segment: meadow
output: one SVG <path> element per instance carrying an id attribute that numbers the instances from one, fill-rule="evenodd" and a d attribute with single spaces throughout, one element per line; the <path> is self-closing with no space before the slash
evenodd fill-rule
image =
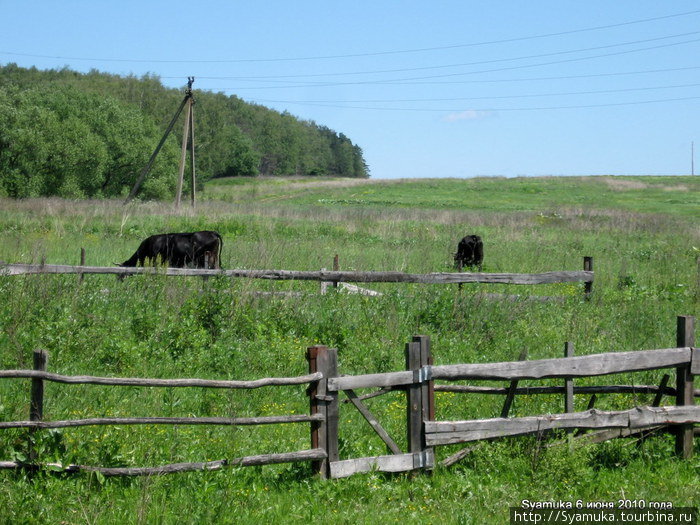
<path id="1" fill-rule="evenodd" d="M 378 180 L 307 178 L 237 178 L 210 181 L 202 192 L 196 208 L 173 209 L 172 203 L 69 200 L 54 199 L 0 200 L 0 261 L 76 264 L 84 247 L 88 265 L 105 266 L 126 260 L 146 236 L 167 231 L 218 230 L 224 238 L 223 268 L 310 270 L 330 268 L 337 253 L 341 269 L 425 272 L 450 271 L 457 242 L 465 233 L 481 234 L 485 244 L 484 272 L 522 273 L 582 269 L 584 255 L 594 257 L 595 282 L 593 300 L 583 302 L 581 284 L 531 286 L 475 285 L 456 286 L 381 284 L 364 286 L 383 292 L 380 298 L 335 292 L 320 296 L 318 283 L 135 276 L 120 282 L 113 276 L 48 276 L 0 277 L 0 365 L 3 369 L 31 367 L 32 350 L 42 348 L 49 352 L 49 370 L 66 374 L 142 377 L 235 379 L 303 375 L 307 372 L 306 348 L 317 343 L 338 348 L 341 373 L 372 373 L 404 368 L 404 344 L 415 334 L 430 334 L 435 364 L 515 360 L 524 348 L 530 359 L 562 356 L 565 341 L 574 342 L 577 355 L 675 346 L 676 315 L 700 315 L 700 177 L 549 177 L 464 179 Z M 548 447 L 531 436 L 484 444 L 455 466 L 415 476 L 372 473 L 331 481 L 315 479 L 306 463 L 127 479 L 0 471 L 0 521 L 18 523 L 219 523 L 302 522 L 324 519 L 340 523 L 508 523 L 508 509 L 524 500 L 613 501 L 623 498 L 673 502 L 677 506 L 700 506 L 700 458 L 683 461 L 674 457 L 672 436 L 658 436 L 640 443 L 632 439 L 575 447 Z M 107 466 L 143 466 L 185 461 L 203 461 L 309 448 L 308 424 L 258 427 L 86 427 L 34 434 L 41 460 Z M 242 416 L 308 413 L 308 399 L 302 386 L 227 392 L 198 389 L 117 388 L 47 384 L 46 419 L 118 416 Z M 342 405 L 341 459 L 385 453 L 385 447 L 352 406 Z M 500 411 L 502 397 L 439 393 L 436 400 L 438 420 L 495 417 Z M 400 447 L 405 447 L 404 396 L 397 392 L 367 402 Z M 0 380 L 0 421 L 27 419 L 29 380 Z M 562 396 L 517 396 L 511 416 L 562 412 Z M 18 430 L 1 430 L 0 460 L 27 458 L 27 432 Z M 625 409 L 651 402 L 651 395 L 599 395 L 597 409 Z M 663 371 L 600 379 L 589 383 L 659 384 Z M 485 298 L 484 292 L 521 295 L 514 301 Z M 452 446 L 436 449 L 439 460 L 460 449 Z M 560 297 L 556 302 L 527 300 L 542 295 Z M 587 396 L 576 396 L 576 409 L 586 409 Z M 295 295 L 260 295 L 261 292 L 302 292 Z"/>

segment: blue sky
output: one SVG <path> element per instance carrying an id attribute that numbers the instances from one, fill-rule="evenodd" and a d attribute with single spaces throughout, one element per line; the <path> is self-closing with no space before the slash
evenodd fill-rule
<path id="1" fill-rule="evenodd" d="M 43 69 L 67 67 L 79 71 L 96 70 L 125 75 L 156 74 L 166 86 L 183 87 L 188 76 L 195 76 L 194 88 L 226 93 L 310 120 L 345 134 L 363 149 L 373 178 L 634 174 L 690 174 L 692 141 L 700 152 L 700 3 L 693 1 L 602 0 L 574 1 L 350 1 L 212 1 L 182 2 L 177 0 L 65 1 L 1 0 L 0 63 Z"/>

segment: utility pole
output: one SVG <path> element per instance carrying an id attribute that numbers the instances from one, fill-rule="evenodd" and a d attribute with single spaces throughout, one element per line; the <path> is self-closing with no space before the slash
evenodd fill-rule
<path id="1" fill-rule="evenodd" d="M 159 143 L 153 152 L 146 165 L 142 170 L 134 186 L 125 201 L 124 205 L 128 204 L 137 194 L 146 176 L 150 170 L 158 154 L 172 130 L 184 107 L 187 106 L 187 111 L 185 121 L 185 126 L 183 135 L 182 148 L 176 198 L 176 208 L 179 208 L 183 178 L 188 138 L 190 143 L 191 151 L 191 169 L 192 173 L 191 192 L 191 201 L 193 208 L 195 203 L 195 171 L 194 148 L 194 119 L 193 108 L 194 100 L 192 92 L 192 84 L 194 81 L 194 77 L 188 77 L 188 82 L 184 97 L 169 124 Z"/>
<path id="2" fill-rule="evenodd" d="M 186 104 L 186 111 L 183 134 L 177 186 L 175 204 L 177 210 L 180 206 L 187 150 L 188 138 L 190 143 L 191 167 L 192 175 L 191 184 L 191 203 L 194 208 L 195 201 L 195 176 L 194 153 L 194 120 L 193 109 L 194 99 L 192 95 L 192 84 L 194 81 L 194 77 L 188 77 L 188 85 L 185 96 Z"/>
<path id="3" fill-rule="evenodd" d="M 692 141 L 691 144 L 691 175 L 695 176 L 694 169 L 694 141 Z"/>

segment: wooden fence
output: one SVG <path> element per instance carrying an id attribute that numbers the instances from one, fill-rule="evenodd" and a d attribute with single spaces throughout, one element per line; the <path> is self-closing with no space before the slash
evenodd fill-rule
<path id="1" fill-rule="evenodd" d="M 694 318 L 683 316 L 678 318 L 677 348 L 608 353 L 574 357 L 572 345 L 566 344 L 567 357 L 526 361 L 495 363 L 432 366 L 429 338 L 420 335 L 406 345 L 407 366 L 405 371 L 351 376 L 338 375 L 335 350 L 316 346 L 317 360 L 330 364 L 321 370 L 325 376 L 319 383 L 320 394 L 316 400 L 326 417 L 319 427 L 315 443 L 328 452 L 327 460 L 318 464 L 318 472 L 323 476 L 336 478 L 371 470 L 394 472 L 434 467 L 434 447 L 558 430 L 600 431 L 585 436 L 596 441 L 651 431 L 669 430 L 676 435 L 676 452 L 684 458 L 692 456 L 694 425 L 700 422 L 700 406 L 694 406 L 694 375 L 700 373 L 700 349 L 694 348 Z M 502 389 L 487 386 L 489 394 L 502 394 L 507 397 L 499 418 L 455 421 L 435 421 L 435 390 L 481 393 L 487 392 L 477 387 L 450 389 L 450 385 L 435 385 L 436 380 L 505 380 L 509 385 Z M 391 451 L 392 455 L 339 460 L 337 452 L 338 426 L 338 394 L 344 392 Z M 407 419 L 408 450 L 403 453 L 362 401 L 394 390 L 404 390 L 407 395 Z M 583 392 L 596 394 L 610 392 L 656 393 L 653 405 L 620 411 L 600 411 L 591 406 L 584 412 L 574 412 L 574 394 Z M 670 389 L 665 378 L 659 386 L 620 385 L 574 388 L 574 378 L 672 368 L 676 371 L 676 387 Z M 565 413 L 512 418 L 507 416 L 514 395 L 549 393 L 563 393 L 565 397 Z M 518 381 L 525 379 L 544 379 L 563 378 L 563 387 L 518 388 Z M 441 465 L 448 466 L 465 456 L 471 449 L 462 450 L 443 461 Z M 658 406 L 663 395 L 673 395 L 675 406 Z M 379 389 L 361 396 L 354 391 L 361 388 Z"/>
<path id="2" fill-rule="evenodd" d="M 111 274 L 121 276 L 144 274 L 163 274 L 169 276 L 185 276 L 242 278 L 272 280 L 289 280 L 316 281 L 336 285 L 340 283 L 397 283 L 442 284 L 481 283 L 526 285 L 553 284 L 580 282 L 584 283 L 584 295 L 587 299 L 591 296 L 594 277 L 592 257 L 584 257 L 584 271 L 557 271 L 527 274 L 509 273 L 437 273 L 417 274 L 397 272 L 324 270 L 312 271 L 234 269 L 230 270 L 139 267 L 122 267 L 80 266 L 41 264 L 12 264 L 0 263 L 0 275 L 59 274 L 76 274 L 82 277 L 91 274 Z M 84 260 L 84 252 L 81 252 L 81 260 Z"/>
<path id="3" fill-rule="evenodd" d="M 318 424 L 323 418 L 323 414 L 225 418 L 219 417 L 172 417 L 98 418 L 52 421 L 44 421 L 44 381 L 68 384 L 89 384 L 124 387 L 190 387 L 228 389 L 251 389 L 264 387 L 298 385 L 317 383 L 322 377 L 319 372 L 297 377 L 268 378 L 246 381 L 191 379 L 160 379 L 69 376 L 46 372 L 47 353 L 38 349 L 34 354 L 34 370 L 0 370 L 0 378 L 31 378 L 31 393 L 29 407 L 29 420 L 0 422 L 0 430 L 12 428 L 27 428 L 31 431 L 84 426 L 115 425 L 266 425 L 275 424 L 304 423 Z M 325 459 L 327 455 L 324 449 L 316 448 L 293 452 L 260 455 L 193 463 L 179 463 L 153 467 L 136 467 L 116 468 L 80 465 L 39 464 L 37 456 L 30 448 L 29 463 L 22 463 L 14 461 L 0 461 L 0 468 L 8 469 L 50 467 L 52 471 L 72 473 L 79 472 L 98 472 L 105 476 L 126 476 L 149 475 L 201 470 L 217 470 L 227 466 L 249 466 Z"/>
<path id="4" fill-rule="evenodd" d="M 309 375 L 288 378 L 267 378 L 249 381 L 225 381 L 194 379 L 156 379 L 68 376 L 46 372 L 46 353 L 35 351 L 34 370 L 0 370 L 0 378 L 31 378 L 31 397 L 28 421 L 0 422 L 0 428 L 26 428 L 34 430 L 92 425 L 137 425 L 141 424 L 186 425 L 254 425 L 296 423 L 311 423 L 311 449 L 301 451 L 196 463 L 183 463 L 152 467 L 113 468 L 77 465 L 51 465 L 52 469 L 67 472 L 96 471 L 108 476 L 160 474 L 190 470 L 216 470 L 228 465 L 246 466 L 298 461 L 312 461 L 315 472 L 324 478 L 338 478 L 372 470 L 398 472 L 434 468 L 435 462 L 434 447 L 531 434 L 541 434 L 558 429 L 570 432 L 577 430 L 577 438 L 598 441 L 653 431 L 670 431 L 676 435 L 676 453 L 685 458 L 691 457 L 693 450 L 694 425 L 700 422 L 700 406 L 694 406 L 694 398 L 700 394 L 694 387 L 694 376 L 700 373 L 700 349 L 694 348 L 694 317 L 680 316 L 677 320 L 677 346 L 673 348 L 574 356 L 571 344 L 565 344 L 565 357 L 527 361 L 523 353 L 519 361 L 475 364 L 433 365 L 429 336 L 416 336 L 405 346 L 406 366 L 404 371 L 359 375 L 341 375 L 338 369 L 337 350 L 320 345 L 308 348 Z M 241 389 L 309 384 L 310 414 L 239 418 L 97 418 L 47 422 L 43 417 L 43 381 L 52 381 L 70 384 L 94 384 L 115 386 L 194 387 Z M 339 459 L 339 441 L 342 421 L 339 396 L 341 391 L 385 444 L 390 454 L 370 457 Z M 436 421 L 435 391 L 506 395 L 500 418 L 448 421 Z M 406 449 L 402 450 L 363 401 L 397 390 L 406 393 Z M 668 375 L 657 385 L 574 386 L 575 379 L 666 368 L 676 369 L 676 387 L 668 387 Z M 564 397 L 565 413 L 508 418 L 508 414 L 514 395 L 561 393 Z M 598 393 L 655 393 L 651 406 L 639 406 L 619 411 L 600 411 L 592 406 Z M 435 384 L 436 380 L 505 381 L 506 387 L 478 387 L 466 385 Z M 520 380 L 562 379 L 562 386 L 517 387 Z M 31 454 L 27 464 L 2 460 L 0 468 L 40 468 L 39 458 Z M 586 411 L 574 412 L 574 395 L 593 393 Z M 449 466 L 468 454 L 471 448 L 466 448 L 442 461 L 442 466 Z M 663 396 L 672 396 L 674 406 L 660 406 Z M 359 396 L 358 389 L 374 389 Z"/>

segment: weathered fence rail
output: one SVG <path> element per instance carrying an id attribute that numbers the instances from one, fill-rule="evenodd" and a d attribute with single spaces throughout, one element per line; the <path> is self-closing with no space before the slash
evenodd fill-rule
<path id="1" fill-rule="evenodd" d="M 236 269 L 229 270 L 139 267 L 120 267 L 80 266 L 41 264 L 1 264 L 0 275 L 63 274 L 110 274 L 123 276 L 145 274 L 158 274 L 170 276 L 194 276 L 205 277 L 222 276 L 232 278 L 244 278 L 270 280 L 290 280 L 336 282 L 392 283 L 443 284 L 476 283 L 485 283 L 527 285 L 580 282 L 592 284 L 594 277 L 593 271 L 557 271 L 527 274 L 509 273 L 439 273 L 416 274 L 397 272 L 363 271 L 307 271 Z"/>
<path id="2" fill-rule="evenodd" d="M 294 377 L 266 378 L 255 380 L 220 380 L 194 379 L 160 379 L 103 377 L 79 375 L 75 376 L 62 375 L 39 370 L 0 370 L 0 378 L 25 378 L 40 379 L 59 383 L 72 384 L 90 384 L 120 386 L 158 387 L 197 387 L 235 389 L 251 389 L 269 386 L 299 385 L 317 381 L 323 376 L 319 373 L 314 373 L 302 376 Z"/>
<path id="3" fill-rule="evenodd" d="M 425 422 L 426 443 L 433 446 L 453 444 L 494 438 L 537 433 L 555 429 L 606 429 L 621 428 L 640 429 L 660 425 L 683 424 L 700 422 L 700 406 L 674 406 L 670 407 L 637 407 L 624 411 L 602 411 L 594 409 L 581 412 L 511 418 L 500 418 L 460 421 Z"/>

